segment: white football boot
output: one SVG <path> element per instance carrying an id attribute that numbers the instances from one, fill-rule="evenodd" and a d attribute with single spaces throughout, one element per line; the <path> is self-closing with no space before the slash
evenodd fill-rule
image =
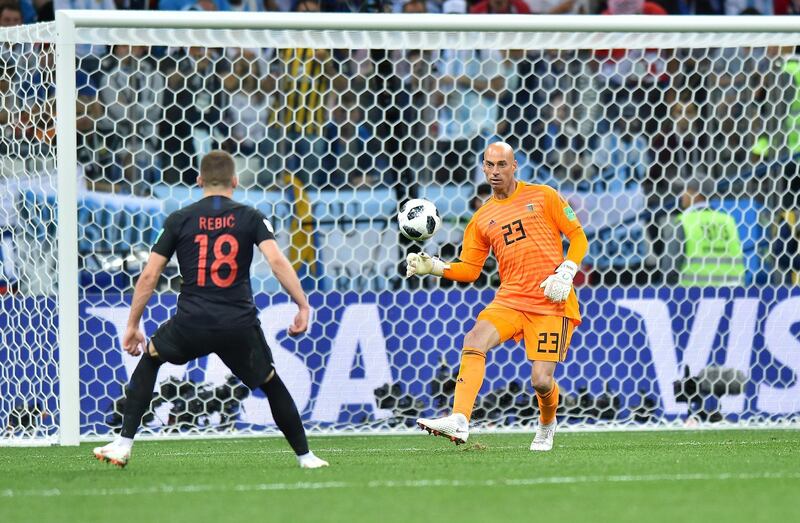
<path id="1" fill-rule="evenodd" d="M 110 463 L 120 468 L 124 468 L 127 464 L 130 458 L 131 452 L 131 447 L 120 443 L 116 440 L 102 447 L 94 447 L 93 452 L 94 456 L 99 460 L 105 462 Z"/>
<path id="2" fill-rule="evenodd" d="M 417 425 L 422 429 L 433 435 L 446 437 L 457 445 L 466 443 L 469 436 L 469 424 L 465 416 L 460 413 L 456 413 L 441 418 L 433 419 L 429 419 L 421 418 L 417 419 Z"/>
<path id="3" fill-rule="evenodd" d="M 537 428 L 535 436 L 530 446 L 530 451 L 550 451 L 553 446 L 553 440 L 557 425 L 557 421 L 555 420 L 549 424 L 543 426 L 540 422 Z"/>
<path id="4" fill-rule="evenodd" d="M 308 469 L 315 469 L 329 466 L 328 462 L 314 455 L 310 450 L 308 453 L 301 456 L 297 456 L 298 462 L 301 468 Z"/>

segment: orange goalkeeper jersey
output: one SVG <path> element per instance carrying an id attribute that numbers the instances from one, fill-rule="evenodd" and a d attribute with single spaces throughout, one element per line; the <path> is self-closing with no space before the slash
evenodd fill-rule
<path id="1" fill-rule="evenodd" d="M 564 260 L 561 234 L 568 236 L 581 227 L 580 223 L 568 203 L 553 189 L 547 186 L 528 184 L 518 181 L 514 193 L 507 199 L 499 200 L 493 197 L 475 213 L 466 227 L 460 257 L 461 262 L 482 268 L 491 248 L 498 262 L 501 284 L 493 303 L 522 311 L 543 315 L 564 316 L 580 323 L 580 312 L 574 288 L 565 303 L 552 303 L 545 296 L 541 284 Z"/>

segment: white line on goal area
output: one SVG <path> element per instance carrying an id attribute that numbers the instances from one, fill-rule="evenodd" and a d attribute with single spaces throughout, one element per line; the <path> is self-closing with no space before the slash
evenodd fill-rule
<path id="1" fill-rule="evenodd" d="M 378 480 L 366 482 L 333 481 L 327 482 L 263 483 L 228 485 L 209 484 L 183 485 L 163 485 L 147 487 L 135 487 L 67 490 L 59 488 L 22 490 L 8 489 L 0 490 L 0 498 L 33 497 L 87 497 L 117 495 L 122 496 L 164 494 L 224 492 L 292 491 L 309 490 L 384 488 L 477 487 L 513 487 L 558 484 L 662 482 L 691 481 L 740 481 L 800 479 L 800 473 L 763 472 L 759 473 L 674 474 L 585 476 L 562 476 L 535 478 L 522 478 L 475 480 L 431 479 L 407 480 L 394 481 L 390 480 Z"/>
<path id="2" fill-rule="evenodd" d="M 439 448 L 408 447 L 400 448 L 356 448 L 322 447 L 312 449 L 319 454 L 374 454 L 405 453 L 418 453 L 422 452 L 436 454 L 448 453 L 454 450 L 453 446 L 442 441 L 443 445 Z M 756 446 L 762 446 L 768 444 L 795 444 L 797 439 L 765 439 L 763 440 L 721 441 L 699 441 L 665 442 L 659 446 L 675 447 Z M 293 451 L 289 449 L 266 449 L 229 450 L 209 448 L 202 451 L 205 456 L 214 455 L 294 455 Z M 148 449 L 146 455 L 154 457 L 170 457 L 193 456 L 198 453 L 190 451 L 155 451 Z M 488 445 L 480 449 L 481 452 L 513 450 L 523 450 L 527 452 L 528 443 L 517 445 Z M 53 455 L 49 453 L 25 455 L 29 459 L 52 459 Z M 86 460 L 86 454 L 77 454 L 65 459 Z M 469 446 L 455 449 L 456 452 L 468 451 L 472 450 Z M 556 444 L 555 447 L 567 450 L 573 446 Z M 627 446 L 639 446 L 634 441 Z M 648 445 L 653 446 L 658 444 L 649 441 Z M 616 446 L 626 446 L 625 442 Z M 151 439 L 150 443 L 157 443 Z M 371 435 L 369 439 L 375 440 Z"/>
<path id="3" fill-rule="evenodd" d="M 433 449 L 417 447 L 393 448 L 348 448 L 332 447 L 326 448 L 322 447 L 312 449 L 317 453 L 350 453 L 359 454 L 370 453 L 386 454 L 394 452 L 403 453 L 413 453 L 422 452 L 433 453 L 448 452 L 454 449 L 451 445 L 443 443 L 442 447 Z M 762 446 L 766 444 L 795 444 L 797 439 L 765 439 L 763 440 L 722 441 L 714 441 L 708 442 L 700 441 L 666 442 L 662 446 L 674 447 L 689 446 L 695 447 L 710 446 Z M 236 450 L 222 450 L 204 449 L 203 453 L 207 455 L 246 454 L 294 454 L 291 449 L 264 449 Z M 528 450 L 528 443 L 518 445 L 487 445 L 479 450 L 483 451 L 512 450 Z M 171 451 L 156 451 L 149 454 L 156 456 L 183 456 L 196 455 L 196 452 Z M 567 449 L 569 445 L 556 445 L 557 448 Z M 467 451 L 471 450 L 469 446 L 457 450 Z M 632 442 L 628 445 L 638 446 L 637 442 Z M 649 446 L 658 445 L 653 442 L 648 442 Z M 617 446 L 627 446 L 623 441 Z"/>
<path id="4" fill-rule="evenodd" d="M 439 448 L 408 447 L 400 448 L 362 448 L 316 447 L 312 450 L 321 455 L 328 454 L 374 454 L 405 453 L 418 453 L 422 452 L 434 454 L 448 453 L 454 450 L 453 446 L 442 441 L 443 445 Z M 751 446 L 761 446 L 769 444 L 795 444 L 797 439 L 766 439 L 762 440 L 720 441 L 696 441 L 666 442 L 660 445 L 649 441 L 648 446 L 682 447 Z M 205 456 L 214 455 L 294 455 L 293 451 L 289 449 L 266 449 L 229 450 L 209 448 L 202 451 Z M 193 456 L 198 454 L 192 451 L 152 451 L 152 446 L 146 451 L 148 456 L 157 457 L 170 457 Z M 487 445 L 479 450 L 482 452 L 513 450 L 523 450 L 527 452 L 528 443 L 517 445 Z M 27 454 L 26 459 L 52 459 L 53 455 L 47 452 L 40 454 Z M 77 454 L 63 459 L 86 460 L 86 454 Z M 455 449 L 456 452 L 471 451 L 471 447 L 467 446 Z M 616 446 L 639 446 L 634 441 L 628 444 L 621 442 Z M 572 445 L 558 445 L 554 446 L 568 451 Z M 151 445 L 157 442 L 150 440 Z M 367 437 L 374 441 L 374 437 Z"/>

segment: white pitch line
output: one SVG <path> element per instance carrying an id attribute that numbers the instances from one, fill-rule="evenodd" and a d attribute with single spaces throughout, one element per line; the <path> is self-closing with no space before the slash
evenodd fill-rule
<path id="1" fill-rule="evenodd" d="M 387 454 L 392 452 L 405 453 L 417 453 L 422 452 L 439 453 L 453 449 L 453 445 L 444 445 L 439 448 L 421 448 L 417 447 L 395 448 L 314 448 L 315 453 L 368 454 L 376 453 Z M 713 442 L 691 441 L 666 443 L 662 445 L 671 447 L 692 446 L 702 447 L 707 446 L 762 446 L 766 444 L 778 444 L 797 443 L 798 440 L 786 439 L 788 440 L 760 440 Z M 203 455 L 253 454 L 257 455 L 282 454 L 293 454 L 291 449 L 258 449 L 238 450 L 223 450 L 203 449 Z M 528 443 L 520 445 L 487 445 L 479 450 L 483 452 L 502 450 L 528 450 Z M 149 455 L 161 457 L 197 455 L 197 452 L 170 451 L 162 452 L 148 452 Z M 634 442 L 628 444 L 623 442 L 617 445 L 622 447 L 631 446 L 642 446 Z M 576 447 L 573 445 L 556 445 L 557 448 Z M 462 452 L 471 450 L 469 446 L 457 449 Z"/>
<path id="2" fill-rule="evenodd" d="M 312 449 L 317 453 L 358 454 L 369 454 L 374 453 L 387 454 L 392 452 L 403 453 L 417 453 L 422 452 L 439 453 L 449 451 L 455 447 L 451 445 L 444 445 L 439 448 L 422 448 L 416 447 L 394 448 L 339 448 L 333 447 Z M 689 446 L 695 447 L 734 446 L 762 446 L 768 444 L 796 444 L 798 439 L 783 439 L 777 440 L 769 439 L 767 440 L 720 441 L 705 442 L 699 441 L 667 442 L 660 446 L 676 447 Z M 293 454 L 292 449 L 274 449 L 220 450 L 209 448 L 202 451 L 203 456 L 216 455 L 268 455 Z M 157 446 L 157 442 L 143 442 L 147 449 L 146 454 L 150 456 L 162 457 L 196 456 L 198 451 L 150 451 Z M 522 445 L 489 445 L 479 450 L 483 452 L 501 450 L 527 450 L 528 444 Z M 41 454 L 26 454 L 26 459 L 53 459 L 53 453 L 43 453 Z M 614 445 L 619 447 L 636 446 L 643 446 L 636 442 L 620 442 Z M 82 454 L 62 458 L 69 459 L 85 460 L 86 455 Z M 10 452 L 0 456 L 0 463 L 5 458 L 12 458 L 14 453 Z M 575 448 L 577 445 L 556 445 L 557 448 Z M 458 448 L 459 451 L 465 450 L 469 451 L 470 447 Z M 652 446 L 654 442 L 648 442 L 646 446 Z"/>
<path id="3" fill-rule="evenodd" d="M 377 480 L 366 482 L 333 481 L 325 482 L 265 483 L 229 485 L 206 484 L 188 485 L 164 485 L 148 487 L 106 488 L 96 489 L 70 490 L 58 488 L 24 490 L 6 489 L 0 490 L 0 498 L 24 498 L 122 496 L 192 493 L 227 492 L 292 491 L 309 490 L 398 488 L 463 487 L 512 487 L 559 484 L 663 482 L 706 481 L 740 481 L 800 479 L 800 473 L 764 472 L 762 473 L 717 473 L 629 475 L 587 476 L 561 476 L 537 478 L 523 478 L 476 480 L 430 479 L 408 480 Z"/>

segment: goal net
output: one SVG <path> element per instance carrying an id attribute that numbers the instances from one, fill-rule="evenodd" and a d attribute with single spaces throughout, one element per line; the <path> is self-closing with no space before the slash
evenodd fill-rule
<path id="1" fill-rule="evenodd" d="M 59 12 L 57 23 L 0 30 L 0 235 L 0 443 L 77 442 L 79 438 L 107 437 L 120 426 L 125 385 L 136 363 L 120 346 L 134 285 L 167 214 L 201 197 L 195 183 L 202 154 L 221 147 L 235 156 L 240 183 L 235 198 L 261 209 L 272 221 L 280 244 L 297 270 L 315 313 L 308 334 L 296 339 L 285 335 L 295 310 L 262 260 L 253 265 L 252 282 L 263 332 L 308 428 L 315 432 L 410 430 L 416 417 L 449 412 L 464 334 L 500 285 L 493 257 L 473 285 L 403 278 L 405 255 L 420 248 L 449 260 L 457 258 L 465 222 L 487 197 L 480 157 L 485 145 L 503 139 L 515 148 L 519 180 L 556 187 L 578 215 L 590 240 L 590 252 L 575 283 L 584 318 L 556 375 L 561 391 L 560 417 L 573 427 L 676 427 L 699 424 L 775 425 L 796 422 L 800 413 L 799 173 L 800 131 L 800 34 L 778 18 L 593 17 L 414 15 L 339 15 Z M 159 436 L 267 433 L 275 431 L 264 395 L 244 387 L 214 355 L 183 366 L 163 366 L 142 433 Z M 539 416 L 523 344 L 510 342 L 492 350 L 473 419 L 476 427 L 527 428 Z M 411 196 L 433 200 L 444 220 L 442 229 L 422 247 L 399 236 L 394 213 Z M 172 259 L 141 324 L 148 336 L 173 313 L 181 278 Z"/>

